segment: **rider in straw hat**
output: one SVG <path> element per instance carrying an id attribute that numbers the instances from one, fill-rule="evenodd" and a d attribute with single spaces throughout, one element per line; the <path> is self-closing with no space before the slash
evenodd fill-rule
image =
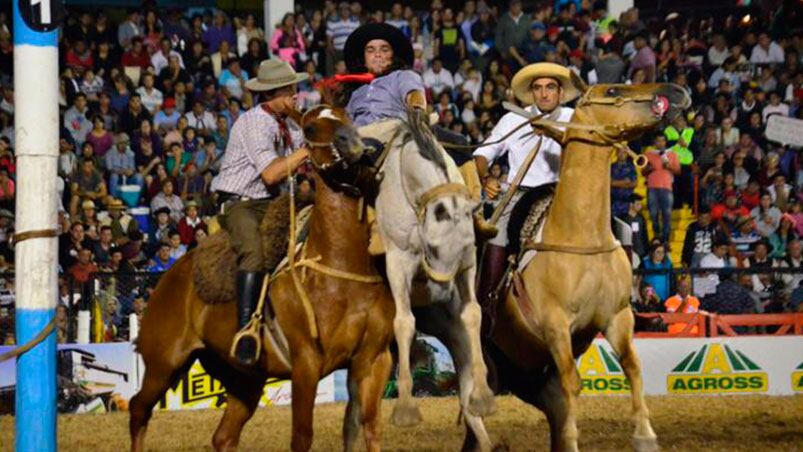
<path id="1" fill-rule="evenodd" d="M 503 276 L 507 253 L 506 248 L 509 244 L 513 250 L 517 250 L 519 243 L 508 243 L 508 225 L 516 202 L 527 192 L 537 192 L 529 196 L 542 199 L 547 196 L 551 199 L 555 184 L 558 180 L 561 150 L 561 144 L 550 138 L 544 136 L 539 153 L 525 174 L 517 191 L 502 213 L 497 224 L 499 232 L 486 246 L 482 263 L 480 284 L 477 297 L 482 301 L 486 301 Z M 516 97 L 530 113 L 539 114 L 546 113 L 547 119 L 569 122 L 574 110 L 560 105 L 577 98 L 580 93 L 574 85 L 568 68 L 552 63 L 535 63 L 524 67 L 516 73 L 512 80 L 511 87 Z M 539 137 L 528 127 L 523 127 L 499 143 L 482 147 L 474 152 L 475 161 L 487 195 L 492 199 L 500 195 L 499 181 L 488 178 L 489 165 L 496 159 L 507 154 L 509 164 L 508 183 L 512 182 L 527 156 L 536 145 Z M 526 120 L 512 111 L 503 116 L 486 139 L 486 143 L 496 142 Z"/>
<path id="2" fill-rule="evenodd" d="M 287 115 L 295 109 L 297 84 L 309 77 L 304 73 L 296 73 L 287 62 L 272 59 L 263 61 L 259 67 L 257 77 L 247 81 L 244 86 L 256 94 L 261 93 L 263 101 L 239 117 L 232 127 L 229 140 L 223 157 L 220 172 L 212 182 L 212 189 L 216 192 L 223 216 L 222 223 L 231 236 L 231 244 L 238 257 L 237 285 L 238 325 L 241 330 L 248 322 L 255 308 L 265 274 L 274 269 L 266 267 L 259 227 L 271 200 L 278 195 L 289 171 L 293 172 L 308 159 L 309 151 L 303 144 L 303 134 L 299 125 Z M 240 336 L 233 349 L 235 358 L 247 366 L 256 362 L 256 344 L 253 336 Z"/>

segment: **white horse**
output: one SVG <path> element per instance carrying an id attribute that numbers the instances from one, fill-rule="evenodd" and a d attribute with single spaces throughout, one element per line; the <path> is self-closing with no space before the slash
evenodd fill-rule
<path id="1" fill-rule="evenodd" d="M 481 418 L 494 412 L 493 394 L 487 383 L 487 369 L 482 357 L 480 337 L 481 309 L 475 296 L 476 250 L 472 214 L 476 204 L 471 198 L 456 165 L 437 142 L 423 115 L 411 112 L 406 122 L 399 121 L 398 129 L 389 143 L 390 148 L 383 164 L 376 208 L 378 226 L 386 251 L 386 269 L 396 308 L 394 327 L 399 354 L 398 398 L 392 417 L 393 424 L 404 426 L 413 425 L 422 420 L 419 408 L 412 396 L 412 380 L 410 368 L 410 347 L 416 331 L 416 319 L 412 314 L 411 294 L 421 292 L 427 295 L 415 296 L 416 306 L 432 306 L 422 323 L 430 333 L 441 339 L 449 347 L 459 375 L 461 412 L 465 421 L 478 438 L 481 450 L 490 450 L 490 443 Z"/>

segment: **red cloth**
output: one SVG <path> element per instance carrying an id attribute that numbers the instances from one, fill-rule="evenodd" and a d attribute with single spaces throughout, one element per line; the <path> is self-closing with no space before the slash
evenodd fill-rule
<path id="1" fill-rule="evenodd" d="M 143 51 L 136 55 L 133 51 L 128 51 L 123 54 L 121 61 L 123 66 L 139 66 L 145 71 L 151 63 L 150 57 L 147 52 Z"/>
<path id="2" fill-rule="evenodd" d="M 98 266 L 94 263 L 82 264 L 77 262 L 70 267 L 69 272 L 73 277 L 75 282 L 82 284 L 88 281 L 90 276 L 98 271 Z"/>
<path id="3" fill-rule="evenodd" d="M 357 74 L 339 74 L 332 77 L 322 79 L 313 86 L 317 89 L 333 88 L 342 83 L 369 83 L 375 79 L 374 73 L 359 73 Z"/>
<path id="4" fill-rule="evenodd" d="M 727 214 L 733 218 L 737 218 L 750 215 L 749 211 L 745 207 L 740 205 L 730 209 L 724 204 L 715 204 L 711 209 L 711 215 L 712 219 L 718 220 L 722 218 Z"/>
<path id="5" fill-rule="evenodd" d="M 741 197 L 741 202 L 743 206 L 749 210 L 751 210 L 759 205 L 760 201 L 761 194 L 757 193 L 754 195 L 752 195 L 745 193 Z"/>
<path id="6" fill-rule="evenodd" d="M 92 69 L 93 65 L 93 56 L 91 52 L 87 52 L 84 56 L 79 55 L 71 49 L 66 52 L 65 61 L 66 65 L 70 67 L 82 67 L 85 69 Z"/>
<path id="7" fill-rule="evenodd" d="M 182 217 L 178 224 L 177 228 L 181 239 L 181 243 L 185 245 L 189 245 L 194 242 L 195 238 L 195 227 L 188 224 L 186 217 Z M 203 220 L 198 226 L 204 225 Z"/>
<path id="8" fill-rule="evenodd" d="M 287 125 L 286 121 L 286 117 L 280 115 L 271 109 L 267 103 L 262 103 L 261 106 L 264 111 L 273 116 L 279 125 L 280 135 L 282 139 L 283 148 L 286 149 L 292 146 L 292 138 Z"/>

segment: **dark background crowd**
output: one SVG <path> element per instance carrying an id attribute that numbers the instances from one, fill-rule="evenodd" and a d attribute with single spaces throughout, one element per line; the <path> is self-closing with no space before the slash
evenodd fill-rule
<path id="1" fill-rule="evenodd" d="M 359 1 L 339 2 L 300 2 L 266 34 L 260 13 L 232 13 L 212 8 L 158 8 L 147 2 L 137 9 L 69 9 L 59 40 L 61 127 L 58 164 L 59 250 L 62 291 L 92 296 L 85 284 L 98 275 L 164 271 L 208 235 L 207 222 L 215 212 L 215 195 L 208 190 L 220 163 L 232 125 L 242 113 L 259 102 L 243 85 L 265 58 L 281 58 L 311 76 L 299 89 L 298 107 L 305 110 L 321 101 L 315 84 L 326 76 L 346 71 L 341 55 L 346 38 L 359 24 L 380 21 L 397 26 L 410 38 L 415 52 L 414 70 L 422 75 L 432 110 L 439 113 L 441 125 L 466 136 L 472 143 L 481 143 L 504 113 L 502 101 L 516 102 L 509 85 L 514 72 L 529 63 L 547 61 L 568 66 L 589 83 L 625 83 L 674 82 L 690 92 L 693 106 L 665 128 L 630 146 L 648 156 L 648 167 L 640 170 L 623 152 L 611 165 L 613 214 L 632 230 L 634 263 L 648 273 L 635 279 L 633 303 L 637 311 L 662 311 L 671 296 L 700 297 L 703 308 L 718 312 L 753 312 L 797 310 L 800 275 L 767 273 L 742 276 L 738 281 L 712 273 L 676 280 L 672 268 L 800 267 L 802 226 L 800 148 L 770 141 L 764 132 L 771 116 L 803 117 L 803 41 L 801 5 L 793 1 L 765 1 L 753 6 L 710 10 L 652 11 L 647 17 L 634 7 L 613 18 L 605 1 L 569 0 L 498 3 L 468 0 L 457 5 L 435 0 L 423 11 L 400 2 L 378 9 Z M 0 297 L 0 343 L 6 338 L 13 298 L 13 244 L 15 190 L 13 55 L 11 11 L 0 12 L 0 272 L 9 275 Z M 104 317 L 112 324 L 143 310 L 147 289 L 138 297 L 127 297 Z M 505 161 L 493 165 L 490 174 L 505 190 Z"/>

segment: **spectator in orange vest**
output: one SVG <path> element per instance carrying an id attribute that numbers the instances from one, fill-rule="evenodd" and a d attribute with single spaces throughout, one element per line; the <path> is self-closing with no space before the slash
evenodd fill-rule
<path id="1" fill-rule="evenodd" d="M 686 277 L 679 278 L 677 286 L 677 294 L 668 298 L 665 302 L 666 313 L 695 313 L 699 311 L 700 302 L 698 298 L 691 294 L 691 288 L 690 279 Z M 678 322 L 668 324 L 668 333 L 673 334 L 678 334 L 684 331 L 687 325 L 686 323 Z M 698 334 L 698 326 L 692 326 L 688 332 L 690 334 Z"/>

